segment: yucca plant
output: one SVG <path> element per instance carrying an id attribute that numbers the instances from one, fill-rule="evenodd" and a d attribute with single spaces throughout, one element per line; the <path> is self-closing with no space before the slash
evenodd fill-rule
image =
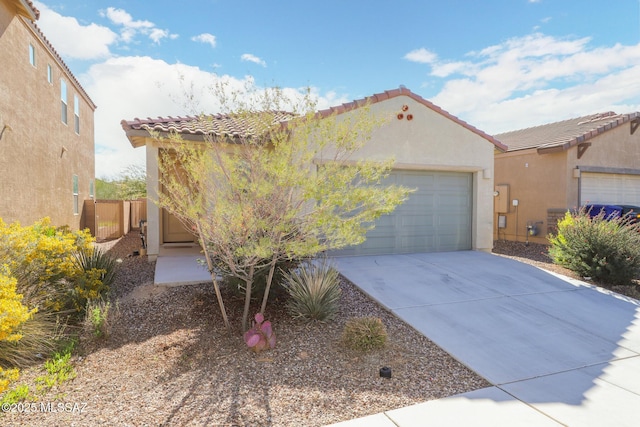
<path id="1" fill-rule="evenodd" d="M 385 325 L 380 318 L 374 317 L 361 317 L 349 319 L 345 325 L 343 330 L 342 339 L 343 343 L 349 348 L 360 351 L 366 351 L 381 348 L 385 346 L 387 338 L 387 333 Z"/>
<path id="2" fill-rule="evenodd" d="M 91 271 L 92 269 L 101 270 L 105 270 L 101 277 L 102 284 L 106 287 L 110 287 L 114 281 L 118 263 L 116 259 L 109 254 L 97 248 L 79 250 L 75 255 L 76 266 L 80 269 L 86 271 Z"/>
<path id="3" fill-rule="evenodd" d="M 333 319 L 338 310 L 341 291 L 338 272 L 326 259 L 318 263 L 307 262 L 283 275 L 283 285 L 287 290 L 291 298 L 288 302 L 288 309 L 294 317 L 300 317 L 312 320 L 324 321 Z"/>
<path id="4" fill-rule="evenodd" d="M 109 254 L 98 249 L 92 248 L 91 249 L 81 250 L 75 254 L 75 260 L 77 271 L 73 280 L 73 287 L 70 294 L 73 306 L 78 313 L 83 313 L 87 307 L 87 302 L 98 299 L 106 295 L 115 279 L 117 265 L 117 260 Z"/>

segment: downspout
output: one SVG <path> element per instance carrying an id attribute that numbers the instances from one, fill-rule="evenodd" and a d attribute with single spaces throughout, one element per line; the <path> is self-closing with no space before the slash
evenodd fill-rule
<path id="1" fill-rule="evenodd" d="M 577 204 L 576 208 L 579 210 L 582 204 L 581 199 L 581 173 L 578 165 L 575 169 L 574 172 L 574 177 L 576 177 L 578 181 L 578 185 L 577 192 L 578 190 L 577 199 Z"/>

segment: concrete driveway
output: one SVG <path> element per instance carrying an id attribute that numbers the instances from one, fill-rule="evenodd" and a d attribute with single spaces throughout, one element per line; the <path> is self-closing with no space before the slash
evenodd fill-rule
<path id="1" fill-rule="evenodd" d="M 494 385 L 489 388 L 396 410 L 340 424 L 346 426 L 486 425 L 490 426 L 539 425 L 604 426 L 636 426 L 640 423 L 640 344 L 640 307 L 638 301 L 607 292 L 582 282 L 551 274 L 526 264 L 483 252 L 457 252 L 335 258 L 336 265 L 343 275 L 384 306 Z"/>

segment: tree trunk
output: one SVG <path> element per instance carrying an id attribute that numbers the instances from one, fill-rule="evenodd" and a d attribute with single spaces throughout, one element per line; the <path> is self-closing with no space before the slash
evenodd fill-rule
<path id="1" fill-rule="evenodd" d="M 219 305 L 225 326 L 230 333 L 231 327 L 227 316 L 226 311 L 216 276 L 210 256 L 206 243 L 202 237 L 201 230 L 201 226 L 199 222 L 196 225 L 198 231 L 200 244 L 203 250 L 209 271 L 211 276 L 215 291 L 217 300 Z"/>
<path id="2" fill-rule="evenodd" d="M 274 254 L 274 258 L 272 260 L 268 276 L 261 306 L 260 313 L 264 314 L 266 307 L 273 278 L 277 260 L 277 258 Z"/>
<path id="3" fill-rule="evenodd" d="M 251 292 L 254 275 L 254 267 L 252 264 L 249 269 L 249 276 L 245 279 L 246 287 L 246 291 L 244 308 L 242 322 L 242 328 L 243 332 L 248 331 L 248 320 L 250 304 L 251 296 Z"/>

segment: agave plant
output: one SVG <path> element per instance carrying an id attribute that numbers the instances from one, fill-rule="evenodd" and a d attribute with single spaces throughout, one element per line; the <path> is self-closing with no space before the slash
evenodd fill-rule
<path id="1" fill-rule="evenodd" d="M 294 317 L 300 317 L 312 320 L 324 321 L 333 319 L 338 312 L 341 290 L 338 272 L 327 260 L 317 263 L 308 262 L 295 269 L 290 271 L 284 275 L 284 285 L 291 297 L 288 303 L 289 310 Z"/>

